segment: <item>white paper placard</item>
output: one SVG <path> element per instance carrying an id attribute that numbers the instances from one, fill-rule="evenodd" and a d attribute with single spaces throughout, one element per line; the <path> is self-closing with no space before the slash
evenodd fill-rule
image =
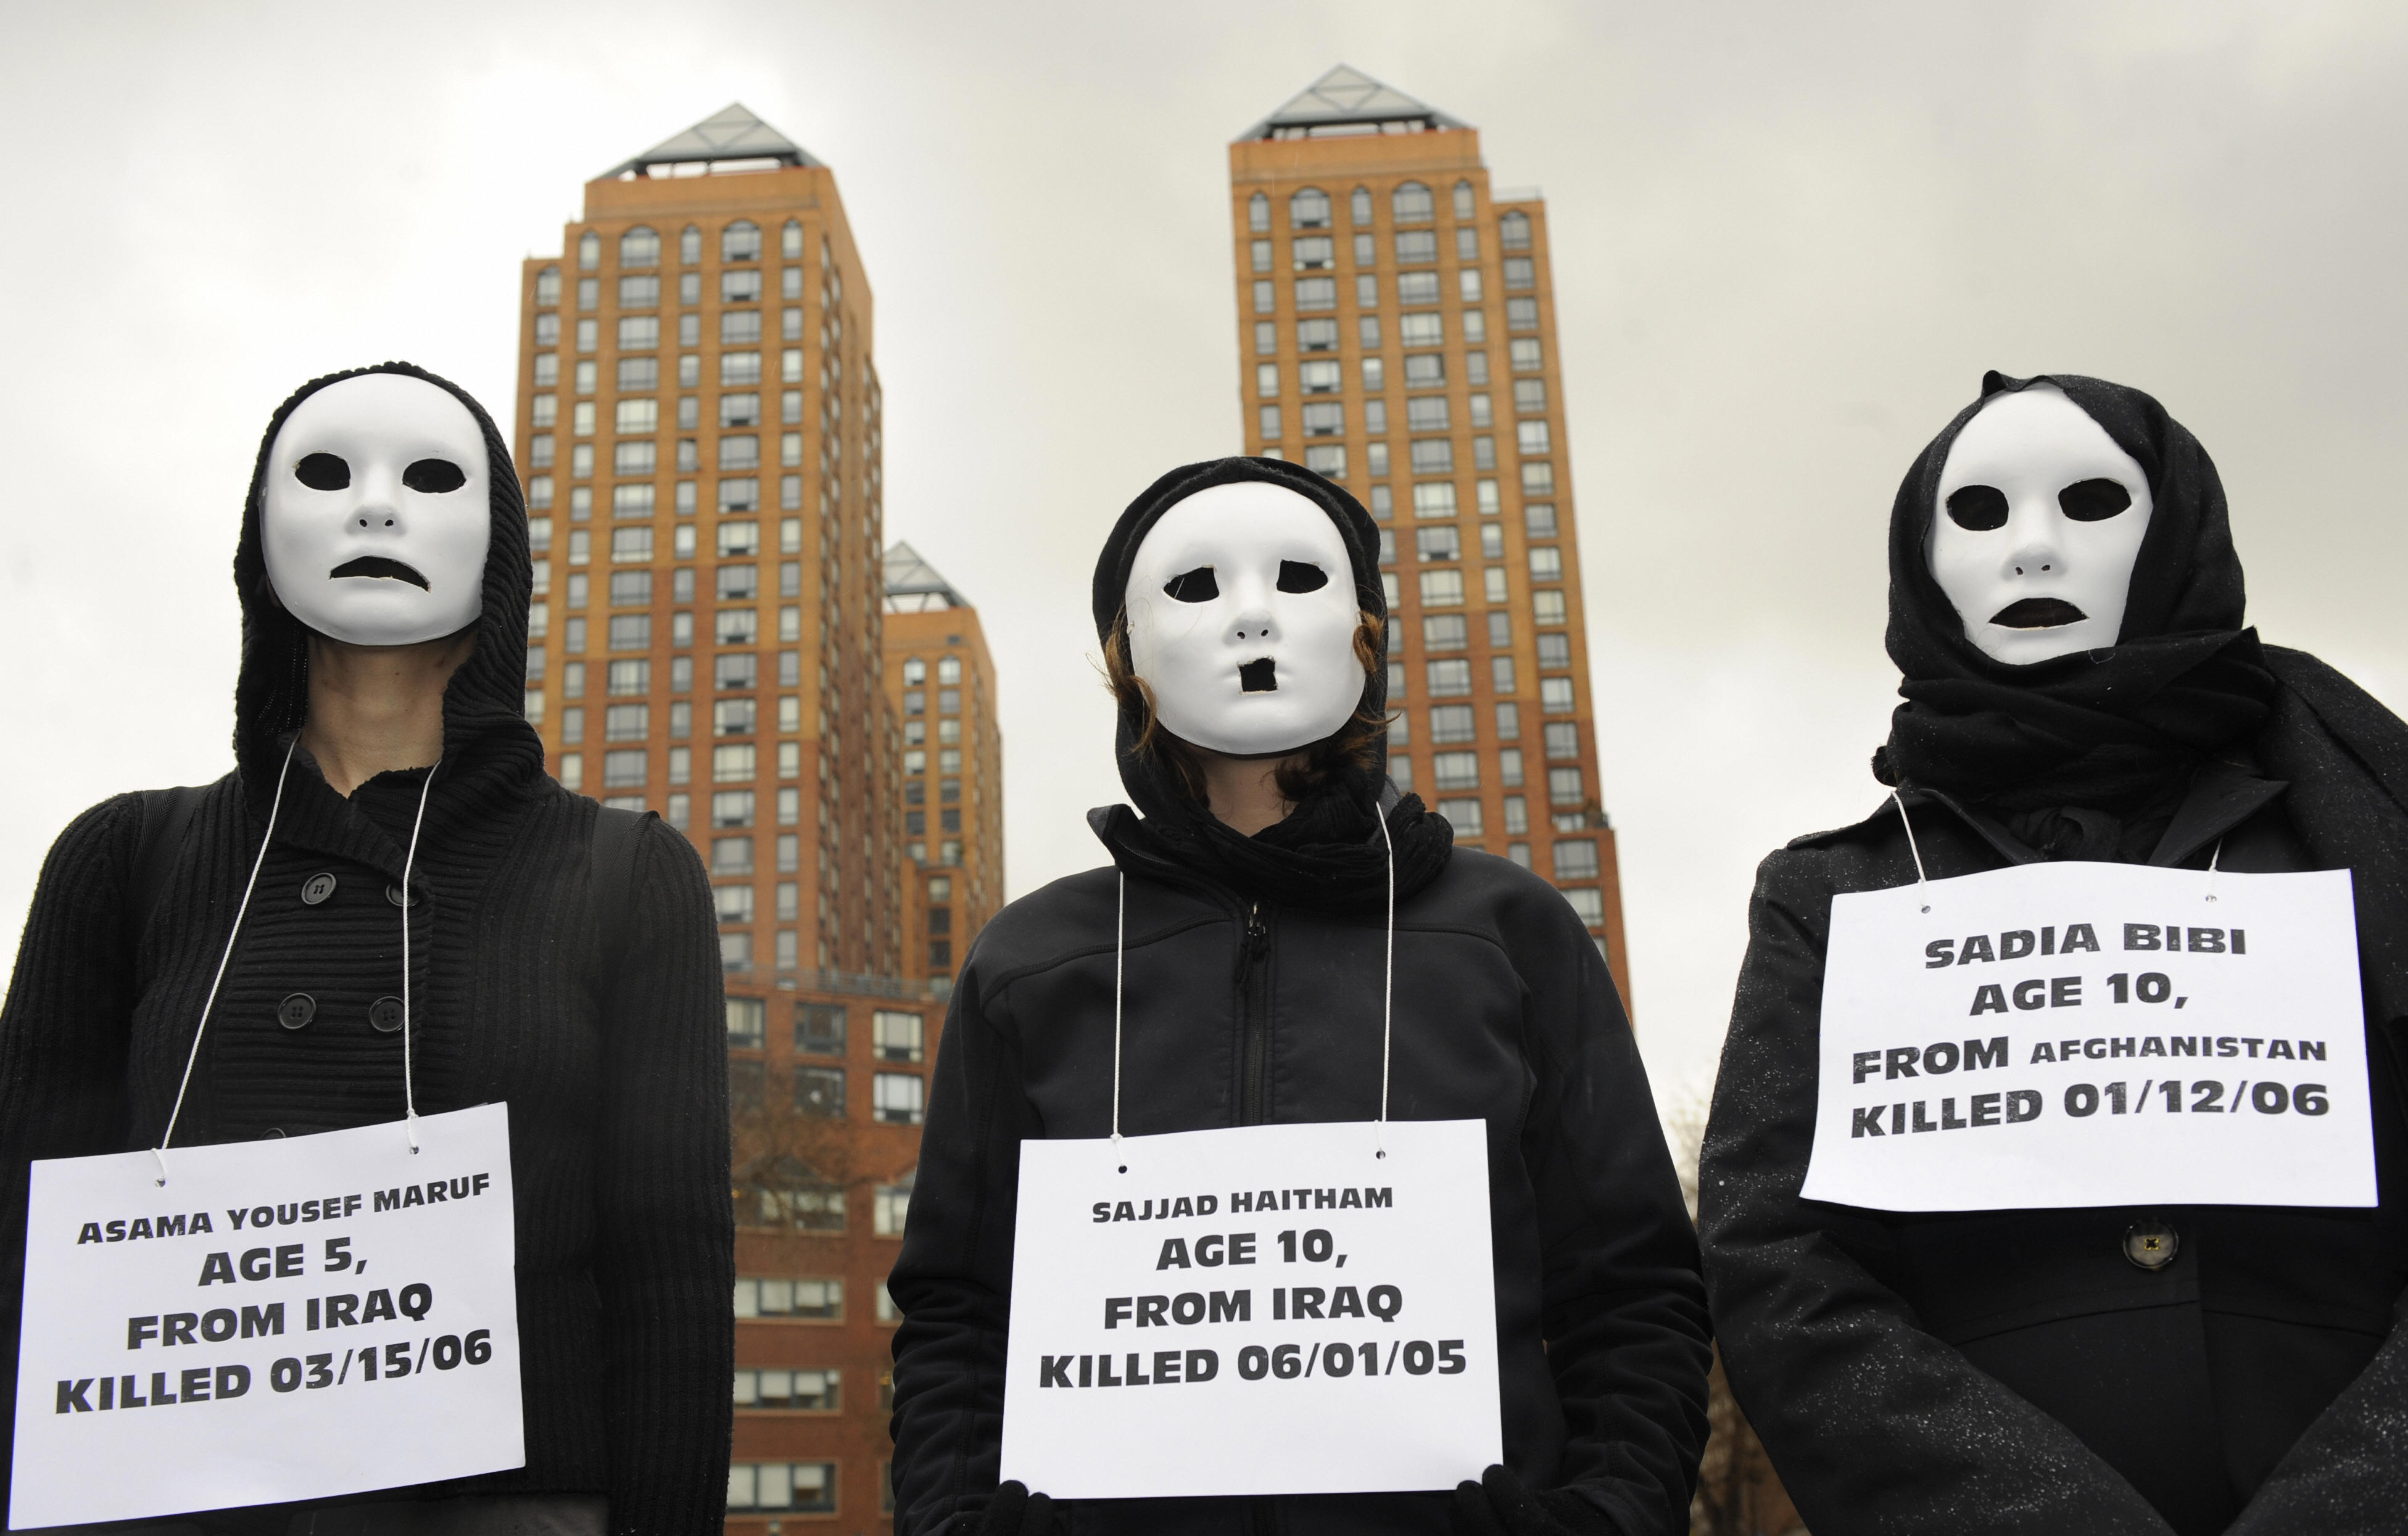
<path id="1" fill-rule="evenodd" d="M 1484 1123 L 1470 1121 L 1388 1122 L 1383 1134 L 1371 1123 L 1257 1126 L 1111 1140 L 1025 1141 L 1022 1148 L 1000 1472 L 1059 1499 L 1236 1496 L 1448 1489 L 1502 1459 Z"/>
<path id="2" fill-rule="evenodd" d="M 328 1497 L 515 1468 L 524 1464 L 515 1289 L 513 1201 L 506 1105 L 495 1104 L 420 1118 L 415 1156 L 399 1123 L 301 1137 L 168 1150 L 166 1185 L 150 1152 L 34 1162 L 32 1169 L 9 1522 L 13 1529 Z"/>
<path id="3" fill-rule="evenodd" d="M 2208 873 L 2112 863 L 2049 862 L 1834 898 L 1822 1004 L 1817 1121 L 1804 1198 L 1876 1210 L 1948 1211 L 2166 1204 L 2368 1207 L 2377 1202 L 2351 876 L 2347 870 L 2273 874 Z"/>

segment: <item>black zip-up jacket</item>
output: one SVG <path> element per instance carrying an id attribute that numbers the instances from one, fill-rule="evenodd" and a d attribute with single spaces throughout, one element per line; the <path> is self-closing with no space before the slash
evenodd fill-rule
<path id="1" fill-rule="evenodd" d="M 1601 956 L 1559 892 L 1507 860 L 1458 850 L 1441 875 L 1398 905 L 1391 1116 L 1485 1121 L 1505 1463 L 1536 1486 L 1573 1486 L 1629 1536 L 1682 1532 L 1703 1438 L 1707 1334 L 1692 1233 L 1629 1027 Z M 889 1285 L 906 1318 L 896 1343 L 897 1531 L 921 1536 L 985 1503 L 997 1481 L 1020 1141 L 1032 1138 L 1103 1138 L 1110 1127 L 1116 876 L 1111 867 L 1061 880 L 1005 909 L 979 936 L 957 983 L 939 1063 L 904 1249 Z M 1122 1131 L 1134 1135 L 1258 1124 L 1370 1120 L 1379 1105 L 1383 920 L 1254 903 L 1176 863 L 1130 811 L 1117 807 L 1090 818 L 1127 880 Z M 1432 1494 L 1088 1501 L 1068 1506 L 1079 1532 L 1191 1536 L 1245 1532 L 1446 1532 L 1448 1496 Z"/>
<path id="2" fill-rule="evenodd" d="M 1701 1227 L 1717 1328 L 1734 1390 L 1816 1536 L 1954 1531 L 1981 1536 L 2372 1536 L 2408 1526 L 2408 1095 L 2401 989 L 2408 733 L 2380 706 L 2312 657 L 2268 647 L 2282 689 L 2250 763 L 2207 765 L 2147 862 L 2251 872 L 2351 868 L 2364 973 L 2380 1208 L 2373 1211 L 2211 1206 L 1901 1213 L 1853 1209 L 1800 1199 L 1815 1122 L 1820 1001 L 1832 896 L 1912 883 L 1917 868 L 1895 803 L 1853 827 L 1802 839 L 1764 861 L 1750 909 L 1751 937 L 1700 1165 Z M 1942 795 L 1906 790 L 1917 848 L 1932 880 L 2038 859 L 1994 820 Z M 2143 1220 L 2173 1227 L 2174 1261 L 2151 1270 L 2127 1259 L 2125 1234 Z"/>

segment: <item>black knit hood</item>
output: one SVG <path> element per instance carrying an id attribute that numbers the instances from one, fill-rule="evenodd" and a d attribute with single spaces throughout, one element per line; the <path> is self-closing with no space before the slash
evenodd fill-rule
<path id="1" fill-rule="evenodd" d="M 435 795 L 439 801 L 474 782 L 488 790 L 540 776 L 544 749 L 524 715 L 526 639 L 532 587 L 529 532 L 523 495 L 508 446 L 487 410 L 458 385 L 407 362 L 392 362 L 322 376 L 295 390 L 274 412 L 262 438 L 245 505 L 234 571 L 244 620 L 242 652 L 236 692 L 236 754 L 249 795 L 263 811 L 291 735 L 299 729 L 308 711 L 308 630 L 276 596 L 265 559 L 262 529 L 267 465 L 277 435 L 299 403 L 332 384 L 366 374 L 397 374 L 435 384 L 461 402 L 478 423 L 488 453 L 490 532 L 474 652 L 452 675 L 445 694 L 444 765 Z"/>
<path id="2" fill-rule="evenodd" d="M 1896 494 L 1889 534 L 1890 601 L 1887 649 L 1903 674 L 1890 741 L 1875 754 L 1874 771 L 1883 782 L 1946 790 L 2004 808 L 2129 804 L 2180 780 L 2200 754 L 2251 734 L 2266 717 L 2273 688 L 2255 631 L 2243 627 L 2244 586 L 2219 478 L 2204 448 L 2149 395 L 2104 380 L 2064 373 L 2015 380 L 1993 371 L 1985 376 L 1981 394 L 1918 456 Z M 2146 473 L 2155 505 L 2133 570 L 2117 645 L 2026 665 L 2001 663 L 1978 651 L 1929 567 L 1927 548 L 1937 491 L 1950 449 L 1969 422 L 1991 400 L 2039 384 L 2056 384 Z"/>
<path id="3" fill-rule="evenodd" d="M 1167 854 L 1250 894 L 1281 902 L 1348 910 L 1374 908 L 1385 899 L 1387 859 L 1376 818 L 1383 814 L 1396 854 L 1397 896 L 1401 899 L 1437 877 L 1452 853 L 1452 828 L 1412 795 L 1398 796 L 1386 778 L 1384 736 L 1374 736 L 1369 766 L 1341 770 L 1282 822 L 1250 838 L 1242 837 L 1196 802 L 1157 757 L 1136 748 L 1145 725 L 1140 710 L 1123 704 L 1114 742 L 1122 782 Z M 1357 607 L 1378 622 L 1378 655 L 1364 682 L 1361 710 L 1378 717 L 1386 714 L 1386 602 L 1379 567 L 1379 529 L 1368 513 L 1345 490 L 1319 475 L 1280 459 L 1230 457 L 1181 467 L 1162 476 L 1129 504 L 1109 536 L 1094 573 L 1090 598 L 1096 633 L 1107 649 L 1115 646 L 1133 563 L 1146 535 L 1172 506 L 1211 487 L 1251 480 L 1277 485 L 1307 498 L 1327 514 L 1347 549 Z"/>

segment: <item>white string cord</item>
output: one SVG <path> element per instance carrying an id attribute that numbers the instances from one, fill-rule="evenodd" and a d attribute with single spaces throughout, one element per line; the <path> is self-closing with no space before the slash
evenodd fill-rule
<path id="1" fill-rule="evenodd" d="M 1383 990 L 1383 1051 L 1380 1113 L 1375 1132 L 1376 1157 L 1384 1159 L 1384 1126 L 1388 1116 L 1393 1015 L 1393 985 L 1396 886 L 1393 844 L 1384 814 L 1377 815 L 1386 854 L 1387 895 Z"/>
<path id="2" fill-rule="evenodd" d="M 440 758 L 428 768 L 406 854 L 400 905 L 402 926 L 403 992 L 403 1035 L 405 1076 L 406 1129 L 412 1155 L 419 1153 L 411 1059 L 411 973 L 409 908 L 415 898 L 410 886 L 416 851 L 432 782 L 440 765 Z"/>
<path id="3" fill-rule="evenodd" d="M 1907 809 L 1898 789 L 1894 787 L 1892 792 L 1910 847 L 1910 851 L 1915 866 L 1918 884 L 1928 883 L 1928 877 Z M 1928 914 L 1930 909 L 1928 903 L 1920 910 Z"/>
<path id="4" fill-rule="evenodd" d="M 1125 940 L 1125 872 L 1118 872 L 1118 890 L 1115 953 L 1114 1030 L 1112 1068 L 1111 1137 L 1116 1152 L 1120 1150 L 1122 1140 L 1120 1126 L 1123 1021 L 1123 988 Z"/>
<path id="5" fill-rule="evenodd" d="M 164 1187 L 168 1180 L 163 1148 L 170 1142 L 186 1097 L 206 1026 L 224 977 L 276 825 L 291 762 L 299 740 L 296 733 L 280 770 L 266 828 L 251 871 L 229 936 L 196 1025 L 194 1036 L 169 1119 L 158 1144 L 152 1149 L 159 1165 L 158 1185 Z"/>
<path id="6" fill-rule="evenodd" d="M 2209 903 L 2214 903 L 2217 900 L 2214 890 L 2223 839 L 2219 837 L 2211 856 L 2205 899 Z"/>

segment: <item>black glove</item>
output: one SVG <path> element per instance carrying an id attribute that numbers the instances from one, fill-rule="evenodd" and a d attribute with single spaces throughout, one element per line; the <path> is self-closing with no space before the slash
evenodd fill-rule
<path id="1" fill-rule="evenodd" d="M 1023 1482 L 1004 1482 L 982 1511 L 955 1515 L 945 1527 L 946 1536 L 1058 1536 L 1049 1496 L 1041 1493 L 1031 1495 Z"/>
<path id="2" fill-rule="evenodd" d="M 1500 1465 L 1491 1465 L 1478 1484 L 1468 1480 L 1459 1484 L 1454 1494 L 1453 1527 L 1455 1536 L 1622 1536 L 1619 1526 L 1602 1511 L 1569 1490 L 1533 1491 L 1523 1480 Z"/>

